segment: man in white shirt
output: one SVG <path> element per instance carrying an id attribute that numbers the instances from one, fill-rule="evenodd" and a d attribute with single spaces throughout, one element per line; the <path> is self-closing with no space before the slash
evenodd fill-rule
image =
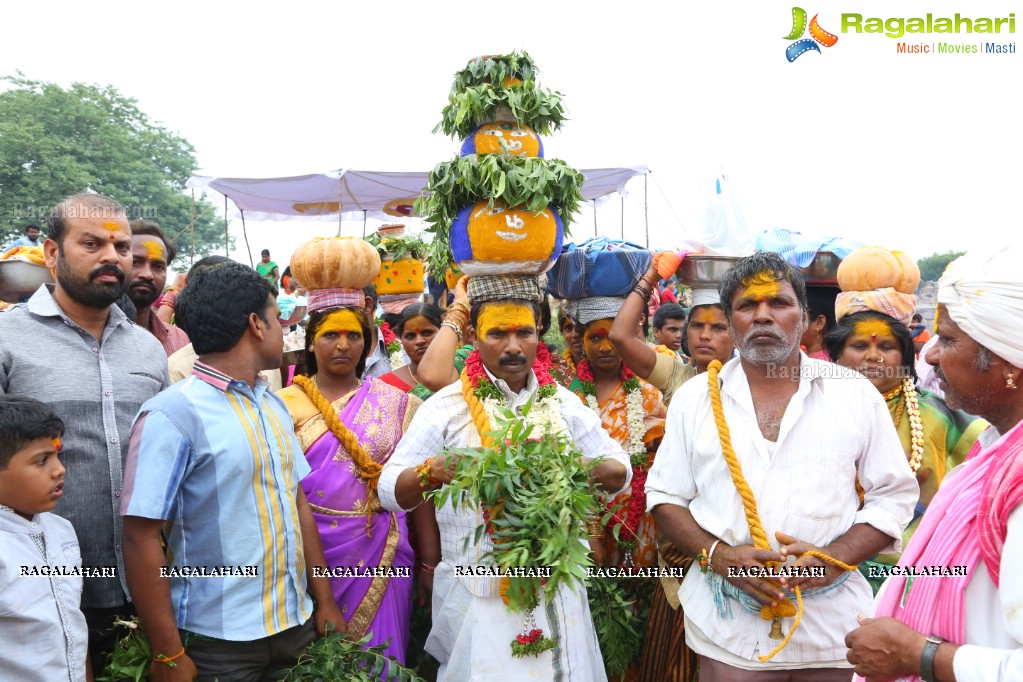
<path id="1" fill-rule="evenodd" d="M 492 547 L 486 534 L 476 541 L 473 534 L 483 522 L 480 508 L 455 508 L 448 504 L 436 510 L 441 539 L 442 560 L 436 567 L 424 566 L 426 573 L 434 573 L 433 626 L 425 649 L 441 662 L 438 679 L 453 681 L 504 679 L 556 680 L 601 681 L 606 679 L 584 588 L 561 589 L 550 604 L 535 608 L 535 626 L 556 640 L 556 647 L 537 656 L 513 657 L 509 644 L 522 628 L 523 615 L 509 612 L 500 597 L 498 577 L 468 575 Z M 500 391 L 504 407 L 519 415 L 525 404 L 534 401 L 533 410 L 546 409 L 545 401 L 554 401 L 559 424 L 551 427 L 566 432 L 588 459 L 604 459 L 592 469 L 593 480 L 611 494 L 624 489 L 631 476 L 628 457 L 600 426 L 599 418 L 568 390 L 557 385 L 551 397 L 542 397 L 533 365 L 537 351 L 540 311 L 535 296 L 543 292 L 535 282 L 528 293 L 518 291 L 517 300 L 490 300 L 482 303 L 471 293 L 470 319 L 478 355 L 467 360 L 469 376 L 482 364 L 486 379 Z M 418 412 L 380 475 L 378 491 L 383 508 L 393 511 L 413 509 L 423 501 L 423 489 L 415 467 L 430 458 L 430 478 L 440 484 L 451 482 L 455 457 L 436 457 L 450 448 L 480 447 L 481 439 L 459 381 L 438 391 Z"/>
<path id="2" fill-rule="evenodd" d="M 884 551 L 897 551 L 919 493 L 885 404 L 871 384 L 855 372 L 805 356 L 798 347 L 808 321 L 805 286 L 800 275 L 775 253 L 759 253 L 739 261 L 718 286 L 739 357 L 726 365 L 711 388 L 716 372 L 709 372 L 709 380 L 692 380 L 677 391 L 668 413 L 667 432 L 647 481 L 647 504 L 665 534 L 686 554 L 701 557 L 709 572 L 690 571 L 678 593 L 685 612 L 686 643 L 700 656 L 700 682 L 789 680 L 827 682 L 850 679 L 843 638 L 871 604 L 871 590 L 861 574 L 845 571 L 805 552 L 815 550 L 850 566 Z M 778 626 L 786 634 L 793 626 L 793 618 L 763 619 L 757 609 L 790 600 L 797 585 L 805 601 L 799 628 L 779 651 Z M 711 399 L 716 392 L 720 398 L 722 414 L 740 473 L 728 467 Z M 806 575 L 770 579 L 750 576 L 793 557 Z M 762 529 L 767 539 L 756 548 L 752 527 Z M 749 492 L 745 506 L 738 488 Z M 863 490 L 862 506 L 857 491 L 857 479 Z"/>

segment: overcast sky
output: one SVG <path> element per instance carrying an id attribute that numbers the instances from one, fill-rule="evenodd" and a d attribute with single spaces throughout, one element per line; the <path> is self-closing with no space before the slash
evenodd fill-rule
<path id="1" fill-rule="evenodd" d="M 0 75 L 19 70 L 32 79 L 108 84 L 138 101 L 143 111 L 194 144 L 203 175 L 270 177 L 346 169 L 422 172 L 453 156 L 457 142 L 431 132 L 446 101 L 452 74 L 476 55 L 528 50 L 540 69 L 540 85 L 562 91 L 571 121 L 545 141 L 546 153 L 579 168 L 645 164 L 651 169 L 645 205 L 643 179 L 634 180 L 624 201 L 615 198 L 597 209 L 597 230 L 618 237 L 624 211 L 626 237 L 643 242 L 646 207 L 653 246 L 668 247 L 702 231 L 717 172 L 726 172 L 751 232 L 778 226 L 817 235 L 842 236 L 907 251 L 915 257 L 989 241 L 1019 230 L 1023 205 L 1019 85 L 1023 80 L 1023 44 L 1012 54 L 897 54 L 894 38 L 840 32 L 843 12 L 882 17 L 944 16 L 1003 17 L 1022 8 L 1018 2 L 816 0 L 798 3 L 839 39 L 835 46 L 785 61 L 793 2 L 473 2 L 218 3 L 183 1 L 168 3 L 18 3 L 5 6 L 0 55 Z M 282 265 L 296 244 L 318 234 L 336 233 L 336 223 L 248 223 L 253 252 L 268 246 Z M 984 37 L 1016 44 L 1017 34 L 988 35 L 906 36 L 913 41 L 980 43 Z M 573 230 L 576 241 L 594 234 L 594 216 L 586 210 Z M 344 223 L 345 233 L 361 233 L 362 223 Z M 230 224 L 242 250 L 241 224 Z"/>

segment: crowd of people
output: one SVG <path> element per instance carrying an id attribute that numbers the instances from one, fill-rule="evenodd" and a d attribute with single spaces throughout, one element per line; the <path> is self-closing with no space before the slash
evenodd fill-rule
<path id="1" fill-rule="evenodd" d="M 465 453 L 492 446 L 497 419 L 518 415 L 577 447 L 604 502 L 586 529 L 594 566 L 678 569 L 635 584 L 621 604 L 642 626 L 642 644 L 619 677 L 630 680 L 843 682 L 850 679 L 1023 680 L 1023 620 L 1012 560 L 1023 553 L 1023 397 L 1023 347 L 1018 343 L 1023 304 L 1019 246 L 979 249 L 954 261 L 940 281 L 935 336 L 915 316 L 913 296 L 865 292 L 825 300 L 784 258 L 768 251 L 739 259 L 716 288 L 695 288 L 687 310 L 654 261 L 626 296 L 552 302 L 535 277 L 465 278 L 438 302 L 414 302 L 379 319 L 375 289 L 308 291 L 264 251 L 256 269 L 214 255 L 195 262 L 181 281 L 167 282 L 176 249 L 157 223 L 128 220 L 116 201 L 80 193 L 54 206 L 46 225 L 45 258 L 56 280 L 0 314 L 0 680 L 91 680 L 104 668 L 118 636 L 114 623 L 141 622 L 152 653 L 150 680 L 277 680 L 315 640 L 333 629 L 423 671 L 428 653 L 441 680 L 606 680 L 605 653 L 584 584 L 564 585 L 530 614 L 531 623 L 552 645 L 534 655 L 513 655 L 508 643 L 523 621 L 505 606 L 501 576 L 479 569 L 493 550 L 485 509 L 434 503 L 431 493 L 451 482 Z M 286 328 L 305 330 L 298 370 L 281 372 Z"/>

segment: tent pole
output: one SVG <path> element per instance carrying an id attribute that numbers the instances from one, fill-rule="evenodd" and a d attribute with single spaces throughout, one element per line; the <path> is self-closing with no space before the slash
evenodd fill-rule
<path id="1" fill-rule="evenodd" d="M 338 229 L 337 236 L 341 236 L 342 228 L 342 220 L 343 213 L 342 208 L 343 186 L 343 177 L 344 173 L 342 172 L 338 179 Z"/>
<path id="2" fill-rule="evenodd" d="M 649 249 L 649 229 L 648 206 L 648 179 L 650 171 L 648 170 L 646 174 L 644 174 L 644 210 L 645 232 L 645 247 Z"/>
<path id="3" fill-rule="evenodd" d="M 192 211 L 191 234 L 190 261 L 190 265 L 194 263 L 195 245 L 195 225 L 197 218 L 196 219 L 195 196 L 195 191 L 193 187 L 191 191 L 192 199 Z"/>
<path id="4" fill-rule="evenodd" d="M 245 240 L 246 246 L 248 252 L 250 263 L 250 267 L 254 268 L 254 264 L 252 254 L 247 235 L 247 231 L 244 214 L 244 210 L 240 208 L 240 211 L 243 229 L 243 235 Z"/>
<path id="5" fill-rule="evenodd" d="M 225 257 L 229 257 L 229 245 L 228 222 L 228 198 L 225 194 L 224 199 L 225 206 L 224 209 L 224 219 L 225 241 Z"/>
<path id="6" fill-rule="evenodd" d="M 596 198 L 593 201 L 593 208 L 594 230 L 594 237 L 598 236 L 597 217 L 597 213 Z"/>
<path id="7" fill-rule="evenodd" d="M 624 228 L 625 212 L 624 199 L 624 195 L 620 195 L 621 203 L 621 238 L 624 242 Z"/>
<path id="8" fill-rule="evenodd" d="M 362 237 L 364 240 L 366 236 L 367 218 L 367 211 L 363 209 L 363 222 Z"/>

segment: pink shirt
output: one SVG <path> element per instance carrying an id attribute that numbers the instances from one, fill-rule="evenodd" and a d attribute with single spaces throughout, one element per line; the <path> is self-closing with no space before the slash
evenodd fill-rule
<path id="1" fill-rule="evenodd" d="M 176 351 L 190 343 L 190 341 L 186 333 L 176 326 L 168 325 L 160 319 L 155 313 L 155 311 L 151 311 L 148 331 L 152 333 L 162 345 L 168 357 Z"/>

